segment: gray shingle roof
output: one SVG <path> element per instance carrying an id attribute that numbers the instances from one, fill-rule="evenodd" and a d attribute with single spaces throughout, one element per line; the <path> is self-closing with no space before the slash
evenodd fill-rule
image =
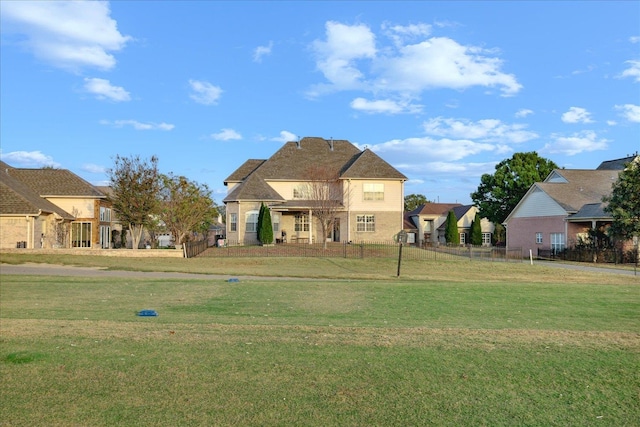
<path id="1" fill-rule="evenodd" d="M 409 213 L 411 216 L 420 215 L 442 215 L 455 208 L 462 206 L 461 204 L 457 203 L 427 203 L 418 207 Z"/>
<path id="2" fill-rule="evenodd" d="M 634 155 L 618 159 L 604 161 L 598 166 L 597 170 L 623 170 L 626 164 L 629 163 L 638 157 L 640 157 L 636 154 Z"/>
<path id="3" fill-rule="evenodd" d="M 552 198 L 569 213 L 576 213 L 584 204 L 600 203 L 604 195 L 609 195 L 620 171 L 618 170 L 584 170 L 558 169 L 553 171 L 563 176 L 568 182 L 562 183 L 543 182 L 535 184 Z"/>
<path id="4" fill-rule="evenodd" d="M 343 178 L 378 179 L 397 179 L 406 180 L 406 177 L 370 150 L 361 151 L 347 140 L 327 140 L 315 137 L 306 137 L 297 142 L 293 141 L 287 142 L 267 160 L 252 159 L 247 161 L 237 169 L 224 181 L 225 185 L 229 183 L 242 183 L 229 193 L 223 202 L 245 200 L 284 201 L 282 197 L 269 186 L 265 181 L 308 181 L 311 168 L 322 168 Z"/>
<path id="5" fill-rule="evenodd" d="M 592 203 L 583 205 L 575 214 L 571 215 L 566 219 L 569 221 L 582 221 L 595 219 L 612 218 L 610 214 L 604 211 L 604 209 L 608 204 L 600 202 L 602 203 Z"/>
<path id="6" fill-rule="evenodd" d="M 66 219 L 73 219 L 73 216 L 68 213 L 47 200 L 41 197 L 28 186 L 11 176 L 9 172 L 13 169 L 6 164 L 2 162 L 0 166 L 2 168 L 0 171 L 0 215 L 37 215 L 41 212 L 50 213 L 55 213 Z"/>

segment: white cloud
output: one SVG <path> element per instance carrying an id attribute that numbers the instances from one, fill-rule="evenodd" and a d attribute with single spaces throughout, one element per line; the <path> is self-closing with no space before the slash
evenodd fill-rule
<path id="1" fill-rule="evenodd" d="M 561 120 L 566 123 L 592 123 L 591 114 L 586 109 L 579 107 L 570 107 L 569 111 L 566 112 L 562 115 Z"/>
<path id="2" fill-rule="evenodd" d="M 232 129 L 227 128 L 223 128 L 220 132 L 213 134 L 211 134 L 211 138 L 222 141 L 235 140 L 243 139 L 242 138 L 241 134 Z"/>
<path id="3" fill-rule="evenodd" d="M 115 66 L 116 60 L 112 53 L 123 49 L 131 37 L 122 35 L 117 28 L 117 22 L 110 17 L 109 2 L 83 1 L 2 1 L 2 12 L 4 31 L 25 35 L 24 45 L 39 58 L 58 67 L 74 71 L 87 67 L 109 70 Z"/>
<path id="4" fill-rule="evenodd" d="M 614 120 L 608 120 L 606 121 L 607 125 L 612 126 L 616 126 L 618 123 Z"/>
<path id="5" fill-rule="evenodd" d="M 102 100 L 107 99 L 118 102 L 126 101 L 130 101 L 130 94 L 124 88 L 117 86 L 112 86 L 109 80 L 98 78 L 85 78 L 84 81 L 85 82 L 84 87 L 87 92 L 96 95 L 97 98 Z"/>
<path id="6" fill-rule="evenodd" d="M 598 138 L 595 132 L 591 131 L 582 131 L 584 132 L 575 133 L 571 136 L 566 137 L 558 134 L 552 134 L 551 138 L 553 142 L 546 144 L 540 151 L 544 153 L 557 154 L 562 154 L 572 156 L 584 152 L 589 152 L 599 150 L 607 150 L 609 141 L 603 138 Z"/>
<path id="7" fill-rule="evenodd" d="M 424 24 L 405 26 L 383 26 L 382 31 L 393 40 L 393 45 L 376 47 L 376 36 L 368 26 L 361 24 L 351 26 L 331 21 L 326 23 L 326 40 L 313 42 L 312 49 L 316 53 L 317 66 L 329 83 L 315 85 L 308 93 L 313 96 L 336 90 L 363 90 L 379 93 L 384 91 L 416 95 L 426 90 L 438 88 L 461 90 L 476 86 L 499 88 L 503 96 L 515 95 L 522 87 L 513 75 L 501 72 L 503 61 L 495 56 L 496 50 L 462 45 L 447 37 L 433 37 L 425 39 L 431 31 L 431 26 Z"/>
<path id="8" fill-rule="evenodd" d="M 521 143 L 538 138 L 539 135 L 534 132 L 526 130 L 526 125 L 520 124 L 506 124 L 496 119 L 485 119 L 474 122 L 468 120 L 437 117 L 429 120 L 423 123 L 424 130 L 429 135 L 459 139 L 478 140 L 484 142 Z"/>
<path id="9" fill-rule="evenodd" d="M 395 25 L 385 24 L 382 25 L 383 33 L 393 41 L 395 46 L 401 46 L 408 41 L 414 40 L 421 37 L 425 37 L 431 34 L 432 27 L 430 25 L 421 23 L 408 25 L 408 26 Z"/>
<path id="10" fill-rule="evenodd" d="M 533 114 L 535 113 L 532 110 L 528 109 L 520 109 L 515 113 L 515 117 L 518 118 L 523 118 Z"/>
<path id="11" fill-rule="evenodd" d="M 491 56 L 492 51 L 472 46 L 464 46 L 449 38 L 443 37 L 433 37 L 420 43 L 402 47 L 396 56 L 383 59 L 379 65 L 383 70 L 381 77 L 377 81 L 377 87 L 401 91 L 419 92 L 425 90 L 437 88 L 445 88 L 459 90 L 467 89 L 474 86 L 499 87 L 505 97 L 516 94 L 522 87 L 513 75 L 501 72 L 502 60 Z"/>
<path id="12" fill-rule="evenodd" d="M 636 83 L 640 82 L 640 60 L 630 60 L 625 62 L 625 63 L 631 65 L 626 69 L 622 72 L 621 77 L 630 77 L 634 79 Z"/>
<path id="13" fill-rule="evenodd" d="M 621 116 L 627 120 L 633 122 L 640 123 L 640 106 L 632 104 L 627 104 L 623 105 L 616 105 L 614 109 L 621 111 Z"/>
<path id="14" fill-rule="evenodd" d="M 210 83 L 205 81 L 193 80 L 192 78 L 189 83 L 193 92 L 190 94 L 190 98 L 197 102 L 201 104 L 208 105 L 217 104 L 218 100 L 223 92 L 221 88 Z"/>
<path id="15" fill-rule="evenodd" d="M 39 151 L 14 151 L 16 152 L 0 153 L 0 158 L 11 166 L 18 167 L 35 168 L 50 167 L 59 168 L 61 165 L 53 160 L 51 156 L 46 155 Z"/>
<path id="16" fill-rule="evenodd" d="M 411 104 L 409 101 L 397 101 L 389 99 L 381 100 L 376 100 L 370 101 L 360 97 L 353 100 L 350 105 L 353 109 L 371 114 L 381 113 L 388 114 L 413 113 L 418 113 L 422 111 L 422 105 Z"/>
<path id="17" fill-rule="evenodd" d="M 373 151 L 377 153 L 383 153 L 391 158 L 395 158 L 394 163 L 397 163 L 403 159 L 409 163 L 419 163 L 425 159 L 434 160 L 442 160 L 453 161 L 484 152 L 493 152 L 498 148 L 495 144 L 482 143 L 478 143 L 468 140 L 455 140 L 446 138 L 440 139 L 435 139 L 428 137 L 415 137 L 406 139 L 396 139 L 368 147 Z"/>
<path id="18" fill-rule="evenodd" d="M 103 166 L 88 163 L 83 165 L 82 164 L 81 170 L 87 172 L 96 174 L 100 174 L 105 173 L 107 168 Z"/>
<path id="19" fill-rule="evenodd" d="M 160 123 L 148 122 L 150 123 L 145 123 L 134 120 L 116 120 L 112 122 L 105 120 L 101 120 L 100 123 L 104 125 L 109 125 L 113 126 L 117 128 L 121 128 L 126 126 L 130 126 L 137 130 L 153 130 L 170 131 L 174 129 L 175 125 L 166 123 L 164 122 Z"/>
<path id="20" fill-rule="evenodd" d="M 267 56 L 270 55 L 273 47 L 273 43 L 271 40 L 267 46 L 258 46 L 254 51 L 253 58 L 254 62 L 261 62 L 263 57 L 263 56 Z"/>
<path id="21" fill-rule="evenodd" d="M 270 139 L 271 141 L 280 142 L 284 143 L 292 141 L 297 141 L 298 137 L 294 134 L 288 131 L 284 130 L 282 132 L 281 130 L 279 137 L 275 137 Z"/>
<path id="22" fill-rule="evenodd" d="M 629 39 L 630 43 L 636 44 L 634 43 L 640 43 L 640 36 L 631 36 Z"/>

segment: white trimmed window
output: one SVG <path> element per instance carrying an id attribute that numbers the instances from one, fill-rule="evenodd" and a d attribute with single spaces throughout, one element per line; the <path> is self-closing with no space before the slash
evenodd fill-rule
<path id="1" fill-rule="evenodd" d="M 272 216 L 272 227 L 274 232 L 279 232 L 280 228 L 280 214 L 274 213 Z"/>
<path id="2" fill-rule="evenodd" d="M 231 213 L 229 214 L 230 222 L 229 231 L 232 232 L 236 232 L 237 230 L 237 213 Z"/>
<path id="3" fill-rule="evenodd" d="M 462 244 L 462 245 L 466 244 L 466 233 L 460 233 L 460 244 Z"/>
<path id="4" fill-rule="evenodd" d="M 309 230 L 309 216 L 306 214 L 299 214 L 295 216 L 294 231 L 299 232 L 308 232 Z"/>
<path id="5" fill-rule="evenodd" d="M 490 233 L 482 233 L 482 242 L 483 246 L 490 246 L 492 242 L 492 234 Z"/>
<path id="6" fill-rule="evenodd" d="M 91 247 L 91 240 L 92 226 L 91 222 L 73 222 L 71 225 L 71 239 L 72 247 Z"/>
<path id="7" fill-rule="evenodd" d="M 375 232 L 375 215 L 357 215 L 356 218 L 357 232 Z"/>
<path id="8" fill-rule="evenodd" d="M 111 220 L 111 209 L 106 207 L 102 207 L 101 205 L 100 210 L 100 221 L 103 222 L 110 222 Z"/>
<path id="9" fill-rule="evenodd" d="M 551 233 L 550 236 L 551 245 L 551 249 L 553 253 L 561 252 L 565 247 L 565 238 L 564 233 Z"/>
<path id="10" fill-rule="evenodd" d="M 245 215 L 246 219 L 245 224 L 245 231 L 248 232 L 256 232 L 257 230 L 257 225 L 259 212 L 256 210 L 252 210 L 254 211 L 248 211 Z"/>
<path id="11" fill-rule="evenodd" d="M 541 232 L 537 232 L 535 238 L 536 236 L 536 244 L 542 244 L 543 242 L 543 233 Z"/>
<path id="12" fill-rule="evenodd" d="M 364 183 L 363 186 L 363 197 L 365 201 L 384 201 L 384 184 L 380 183 Z"/>

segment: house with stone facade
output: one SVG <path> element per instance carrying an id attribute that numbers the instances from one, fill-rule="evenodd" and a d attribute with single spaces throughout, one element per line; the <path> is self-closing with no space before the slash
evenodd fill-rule
<path id="1" fill-rule="evenodd" d="M 361 150 L 347 140 L 328 140 L 316 137 L 306 137 L 296 141 L 287 142 L 268 159 L 249 159 L 234 171 L 224 182 L 228 189 L 224 201 L 226 208 L 226 237 L 229 244 L 257 242 L 257 221 L 260 207 L 263 202 L 270 210 L 276 242 L 289 243 L 380 241 L 391 241 L 394 235 L 403 229 L 404 183 L 408 178 L 369 149 Z M 326 235 L 322 235 L 322 229 L 313 212 L 322 202 L 314 192 L 314 171 L 322 170 L 329 176 L 335 177 L 333 184 L 337 189 L 329 197 L 335 206 L 335 216 Z"/>
<path id="2" fill-rule="evenodd" d="M 112 223 L 111 207 L 105 195 L 95 187 L 83 179 L 67 170 L 50 168 L 36 169 L 14 168 L 4 162 L 0 162 L 0 248 L 110 248 Z"/>

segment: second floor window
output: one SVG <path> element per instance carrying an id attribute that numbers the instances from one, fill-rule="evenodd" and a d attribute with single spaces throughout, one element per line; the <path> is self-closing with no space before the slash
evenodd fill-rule
<path id="1" fill-rule="evenodd" d="M 101 205 L 100 210 L 100 221 L 103 222 L 110 222 L 111 220 L 111 209 L 106 207 L 102 207 Z"/>
<path id="2" fill-rule="evenodd" d="M 363 186 L 363 197 L 365 201 L 380 201 L 384 200 L 384 184 L 380 183 L 364 183 Z"/>
<path id="3" fill-rule="evenodd" d="M 300 184 L 293 188 L 293 199 L 309 199 L 310 194 L 310 190 L 309 185 L 305 184 Z"/>

